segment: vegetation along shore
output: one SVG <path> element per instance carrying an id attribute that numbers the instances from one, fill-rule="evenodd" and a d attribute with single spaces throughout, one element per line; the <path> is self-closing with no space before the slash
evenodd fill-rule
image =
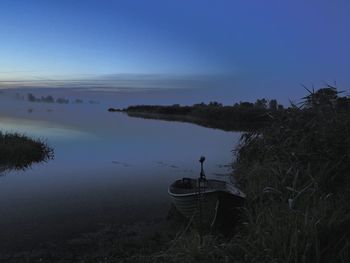
<path id="1" fill-rule="evenodd" d="M 147 105 L 142 105 L 130 106 L 124 109 L 119 109 L 109 108 L 108 111 L 113 112 L 125 112 L 131 117 L 137 117 L 149 119 L 159 119 L 163 120 L 188 122 L 207 127 L 220 129 L 228 131 L 247 131 L 262 127 L 268 124 L 271 120 L 270 115 L 283 111 L 283 106 L 273 99 L 268 102 L 266 99 L 258 99 L 255 103 L 247 102 L 241 102 L 237 103 L 232 106 L 223 106 L 221 103 L 215 102 L 195 104 L 191 106 L 181 106 L 177 104 L 169 106 Z"/>
<path id="2" fill-rule="evenodd" d="M 350 254 L 350 106 L 350 98 L 339 93 L 334 87 L 329 86 L 317 91 L 310 91 L 299 106 L 293 105 L 270 116 L 270 124 L 256 130 L 243 133 L 233 166 L 233 175 L 247 195 L 247 200 L 239 223 L 235 229 L 235 234 L 229 237 L 223 237 L 210 231 L 201 238 L 195 228 L 173 240 L 165 251 L 136 254 L 124 262 L 326 262 L 348 262 Z"/>
<path id="3" fill-rule="evenodd" d="M 39 162 L 46 161 L 53 158 L 54 154 L 53 149 L 47 145 L 44 141 L 40 140 L 36 140 L 20 134 L 14 133 L 4 133 L 0 131 L 0 173 L 7 170 L 18 169 L 24 169 L 30 167 L 31 164 Z"/>

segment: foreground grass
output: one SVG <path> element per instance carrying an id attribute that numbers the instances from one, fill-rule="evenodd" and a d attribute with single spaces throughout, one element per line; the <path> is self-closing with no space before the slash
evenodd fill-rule
<path id="1" fill-rule="evenodd" d="M 208 234 L 201 240 L 196 232 L 184 236 L 179 240 L 174 240 L 166 251 L 145 255 L 135 255 L 130 262 L 295 262 L 349 262 L 350 256 L 350 113 L 350 98 L 339 97 L 336 89 L 329 87 L 309 94 L 300 108 L 293 105 L 282 114 L 274 115 L 271 125 L 258 131 L 246 133 L 242 136 L 241 144 L 237 150 L 237 158 L 233 166 L 235 175 L 248 198 L 236 235 L 227 240 Z"/>
<path id="2" fill-rule="evenodd" d="M 241 146 L 238 150 L 238 157 L 234 167 L 239 180 L 246 190 L 248 196 L 245 221 L 240 233 L 241 237 L 233 239 L 242 248 L 237 250 L 250 262 L 348 262 L 350 250 L 350 175 L 350 99 L 343 97 L 338 97 L 335 88 L 327 88 L 312 93 L 306 97 L 304 105 L 300 108 L 292 107 L 274 121 L 272 125 L 259 132 L 245 134 Z"/>
<path id="3" fill-rule="evenodd" d="M 31 164 L 43 161 L 46 161 L 53 158 L 53 149 L 49 147 L 46 143 L 40 140 L 34 140 L 26 136 L 15 133 L 16 134 L 4 133 L 0 132 L 0 172 L 2 171 L 16 169 L 24 169 L 30 167 Z"/>

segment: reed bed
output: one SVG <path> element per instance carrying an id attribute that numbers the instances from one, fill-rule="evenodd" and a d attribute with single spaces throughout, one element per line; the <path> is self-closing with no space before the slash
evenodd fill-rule
<path id="1" fill-rule="evenodd" d="M 350 249 L 350 170 L 350 100 L 345 97 L 339 97 L 335 88 L 329 87 L 311 92 L 304 100 L 300 107 L 293 105 L 281 115 L 277 116 L 271 126 L 257 132 L 243 134 L 241 146 L 237 150 L 237 159 L 234 165 L 234 170 L 239 182 L 244 188 L 248 196 L 244 219 L 242 223 L 239 235 L 231 241 L 239 244 L 238 254 L 248 262 L 348 262 Z"/>

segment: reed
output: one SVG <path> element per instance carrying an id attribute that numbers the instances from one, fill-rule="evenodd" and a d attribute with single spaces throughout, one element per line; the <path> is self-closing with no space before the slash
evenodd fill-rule
<path id="1" fill-rule="evenodd" d="M 3 171 L 15 169 L 24 169 L 30 167 L 32 163 L 47 161 L 53 158 L 53 149 L 47 145 L 47 143 L 42 140 L 38 139 L 35 140 L 23 135 L 16 133 L 2 133 L 0 130 L 0 171 L 4 172 Z"/>
<path id="2" fill-rule="evenodd" d="M 348 202 L 350 195 L 350 101 L 347 97 L 338 97 L 338 93 L 334 87 L 328 87 L 310 93 L 304 100 L 300 107 L 293 106 L 286 110 L 282 116 L 276 116 L 271 126 L 265 128 L 257 132 L 243 134 L 241 145 L 237 150 L 237 159 L 234 165 L 234 170 L 239 182 L 244 188 L 248 197 L 244 220 L 238 236 L 231 241 L 239 244 L 238 253 L 249 262 L 345 262 L 349 260 L 350 244 L 350 206 Z"/>

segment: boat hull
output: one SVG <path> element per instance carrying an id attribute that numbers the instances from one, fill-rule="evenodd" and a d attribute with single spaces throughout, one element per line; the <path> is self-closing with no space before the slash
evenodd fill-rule
<path id="1" fill-rule="evenodd" d="M 170 195 L 173 203 L 179 212 L 184 216 L 196 224 L 207 224 L 211 225 L 214 223 L 216 215 L 219 202 L 219 197 L 218 193 L 214 192 L 213 193 L 201 194 L 196 194 L 184 196 L 176 196 Z"/>
<path id="2" fill-rule="evenodd" d="M 222 209 L 228 210 L 234 210 L 239 202 L 232 202 L 232 200 L 244 200 L 245 196 L 238 188 L 231 184 L 217 180 L 205 180 L 201 181 L 193 178 L 185 178 L 175 181 L 169 188 L 169 194 L 174 205 L 181 214 L 196 224 L 208 225 L 212 226 L 215 222 L 220 208 L 223 211 Z"/>

